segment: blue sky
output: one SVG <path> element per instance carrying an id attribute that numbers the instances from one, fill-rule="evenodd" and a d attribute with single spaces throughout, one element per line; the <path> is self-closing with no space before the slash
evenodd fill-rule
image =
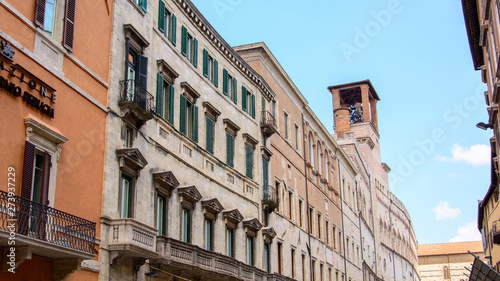
<path id="1" fill-rule="evenodd" d="M 390 175 L 390 188 L 406 206 L 412 218 L 420 244 L 481 239 L 476 227 L 477 201 L 483 198 L 489 185 L 489 139 L 493 133 L 475 128 L 477 122 L 488 122 L 483 92 L 487 89 L 480 79 L 480 73 L 474 71 L 464 23 L 461 1 L 443 0 L 438 1 L 386 0 L 381 1 L 355 0 L 346 1 L 330 0 L 300 1 L 294 0 L 193 0 L 195 5 L 231 46 L 264 41 L 308 101 L 310 106 L 329 131 L 333 132 L 332 98 L 326 87 L 334 85 L 370 79 L 381 99 L 377 106 L 381 139 L 382 160 L 392 168 Z"/>

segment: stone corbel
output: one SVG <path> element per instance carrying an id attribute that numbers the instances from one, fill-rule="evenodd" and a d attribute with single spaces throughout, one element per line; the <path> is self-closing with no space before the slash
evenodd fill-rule
<path id="1" fill-rule="evenodd" d="M 29 246 L 25 246 L 21 247 L 17 246 L 19 247 L 15 247 L 15 255 L 14 259 L 11 265 L 11 257 L 9 257 L 9 254 L 11 254 L 11 247 L 6 247 L 4 248 L 3 257 L 2 272 L 8 272 L 9 269 L 13 268 L 14 272 L 18 267 L 18 266 L 24 262 L 26 260 L 31 260 L 32 258 L 32 253 L 33 247 Z"/>
<path id="2" fill-rule="evenodd" d="M 63 260 L 54 260 L 53 263 L 53 270 L 52 275 L 53 273 L 52 280 L 55 281 L 62 281 L 66 280 L 68 276 L 72 274 L 75 270 L 79 270 L 81 269 L 81 265 L 82 259 L 65 259 Z"/>

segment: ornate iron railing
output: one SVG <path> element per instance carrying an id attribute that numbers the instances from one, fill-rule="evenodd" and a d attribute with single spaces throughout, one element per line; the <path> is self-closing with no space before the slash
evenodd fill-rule
<path id="1" fill-rule="evenodd" d="M 2 230 L 48 242 L 57 245 L 81 251 L 95 255 L 95 243 L 96 223 L 84 219 L 61 211 L 3 191 L 0 191 L 0 230 Z"/>
<path id="2" fill-rule="evenodd" d="M 262 117 L 261 124 L 263 125 L 270 126 L 274 128 L 276 128 L 276 121 L 274 117 L 270 112 L 266 111 L 262 111 L 261 115 Z"/>
<path id="3" fill-rule="evenodd" d="M 271 201 L 277 204 L 279 203 L 279 199 L 278 196 L 277 191 L 273 186 L 269 185 L 266 186 L 268 187 L 264 186 L 263 191 L 263 200 L 267 201 Z"/>
<path id="4" fill-rule="evenodd" d="M 132 102 L 136 104 L 141 108 L 148 113 L 154 113 L 155 110 L 154 97 L 135 80 L 121 80 L 121 102 Z"/>

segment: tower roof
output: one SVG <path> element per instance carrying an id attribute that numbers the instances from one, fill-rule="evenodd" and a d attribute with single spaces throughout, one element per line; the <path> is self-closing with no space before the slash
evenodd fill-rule
<path id="1" fill-rule="evenodd" d="M 369 87 L 370 98 L 375 100 L 380 101 L 380 99 L 377 93 L 370 80 L 369 79 L 361 81 L 332 86 L 329 86 L 328 89 L 330 91 L 334 89 L 336 89 L 340 91 L 344 99 L 354 99 L 358 94 L 360 95 L 362 94 L 357 92 L 357 89 L 362 85 L 368 85 Z M 345 100 L 346 103 L 351 103 L 347 100 Z M 358 99 L 361 100 L 361 98 Z"/>

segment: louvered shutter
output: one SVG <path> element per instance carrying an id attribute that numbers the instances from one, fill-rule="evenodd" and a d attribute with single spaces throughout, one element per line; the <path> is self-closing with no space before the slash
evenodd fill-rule
<path id="1" fill-rule="evenodd" d="M 163 78 L 161 74 L 159 73 L 157 73 L 157 84 L 156 103 L 156 113 L 162 116 L 162 117 L 167 118 L 167 116 L 163 116 L 163 95 L 164 97 L 163 88 Z M 159 2 L 163 3 L 162 1 Z"/>
<path id="2" fill-rule="evenodd" d="M 236 78 L 233 77 L 233 100 L 236 105 L 237 103 L 237 82 Z"/>
<path id="3" fill-rule="evenodd" d="M 213 81 L 215 86 L 218 87 L 218 61 L 214 59 L 214 65 L 213 69 L 214 73 L 213 77 L 214 81 Z"/>
<path id="4" fill-rule="evenodd" d="M 138 105 L 143 109 L 147 111 L 152 110 L 152 108 L 148 108 L 147 101 L 147 77 L 148 59 L 147 57 L 140 55 L 139 56 L 139 88 L 137 92 L 137 97 L 136 97 Z"/>
<path id="5" fill-rule="evenodd" d="M 168 35 L 168 31 L 169 30 L 165 31 L 165 3 L 161 0 L 159 2 L 159 7 L 158 24 L 158 29 L 164 33 Z"/>
<path id="6" fill-rule="evenodd" d="M 66 10 L 64 23 L 64 34 L 63 45 L 67 50 L 71 52 L 73 51 L 74 41 L 75 16 L 76 12 L 76 0 L 67 0 L 66 3 Z"/>
<path id="7" fill-rule="evenodd" d="M 147 12 L 147 0 L 142 0 L 141 3 L 141 7 L 144 12 Z"/>
<path id="8" fill-rule="evenodd" d="M 246 146 L 245 145 L 246 153 L 246 176 L 250 178 L 253 178 L 253 173 L 252 175 L 253 169 L 253 151 L 250 147 Z"/>
<path id="9" fill-rule="evenodd" d="M 174 91 L 175 93 L 174 86 L 172 85 L 170 85 L 170 105 L 169 103 L 170 109 L 170 116 L 169 120 L 172 125 L 174 124 L 174 110 L 175 106 L 174 105 L 175 98 Z"/>
<path id="10" fill-rule="evenodd" d="M 48 197 L 49 191 L 50 176 L 51 162 L 51 155 L 45 151 L 44 156 L 43 174 L 42 181 L 41 202 L 42 205 L 48 205 L 49 203 Z"/>
<path id="11" fill-rule="evenodd" d="M 171 17 L 172 22 L 171 23 L 171 29 L 172 27 L 171 34 L 171 41 L 174 46 L 176 46 L 176 18 L 174 14 L 172 14 Z"/>
<path id="12" fill-rule="evenodd" d="M 195 67 L 197 67 L 198 57 L 198 42 L 196 38 L 193 38 L 193 62 L 192 62 Z"/>
<path id="13" fill-rule="evenodd" d="M 185 26 L 182 26 L 181 33 L 181 53 L 183 56 L 187 56 L 187 30 Z"/>
<path id="14" fill-rule="evenodd" d="M 255 113 L 255 96 L 253 93 L 251 96 L 252 103 L 251 108 L 251 114 L 254 119 L 255 119 L 256 114 Z"/>
<path id="15" fill-rule="evenodd" d="M 214 125 L 212 119 L 207 116 L 206 119 L 206 145 L 207 151 L 213 154 L 213 129 Z"/>
<path id="16" fill-rule="evenodd" d="M 193 105 L 193 137 L 193 141 L 198 142 L 198 107 L 195 105 Z"/>
<path id="17" fill-rule="evenodd" d="M 186 134 L 186 98 L 184 95 L 180 95 L 180 124 L 179 129 L 181 133 Z"/>
<path id="18" fill-rule="evenodd" d="M 208 51 L 205 49 L 203 49 L 203 75 L 206 77 L 208 77 Z"/>
<path id="19" fill-rule="evenodd" d="M 232 166 L 231 155 L 231 136 L 227 131 L 226 134 L 226 163 L 230 166 Z"/>
<path id="20" fill-rule="evenodd" d="M 247 112 L 247 101 L 246 94 L 247 96 L 247 91 L 245 86 L 242 86 L 242 96 L 241 94 L 242 100 L 242 109 Z"/>
<path id="21" fill-rule="evenodd" d="M 43 29 L 44 29 L 44 25 L 45 11 L 46 0 L 38 0 L 36 1 L 35 12 L 35 25 L 40 28 Z"/>
<path id="22" fill-rule="evenodd" d="M 21 197 L 25 198 L 29 200 L 31 199 L 32 180 L 33 176 L 33 172 L 35 157 L 35 145 L 27 141 L 26 140 L 25 145 L 24 165 L 23 170 L 23 180 L 22 184 Z"/>
<path id="23" fill-rule="evenodd" d="M 223 72 L 223 92 L 227 97 L 228 93 L 228 82 L 227 84 L 228 77 L 228 73 L 226 69 L 224 67 Z"/>

